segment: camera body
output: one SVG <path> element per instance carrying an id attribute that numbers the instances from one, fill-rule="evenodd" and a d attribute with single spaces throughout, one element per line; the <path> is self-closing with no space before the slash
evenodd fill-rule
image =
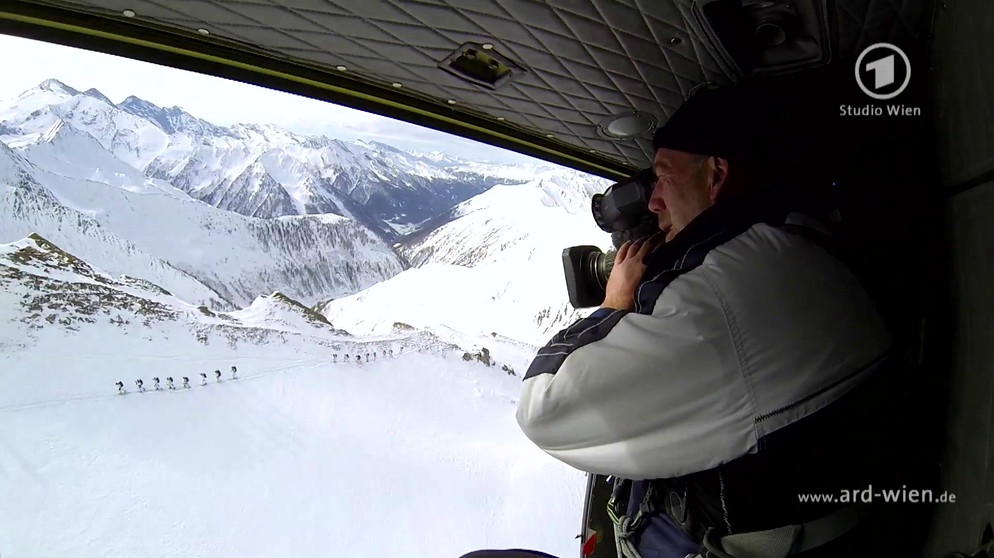
<path id="1" fill-rule="evenodd" d="M 600 305 L 604 299 L 607 282 L 614 264 L 615 252 L 625 241 L 658 232 L 658 219 L 648 208 L 648 203 L 656 178 L 651 169 L 645 169 L 627 179 L 614 184 L 607 188 L 603 194 L 595 194 L 591 201 L 591 211 L 596 224 L 606 232 L 611 233 L 614 250 L 604 253 L 596 246 L 574 246 L 564 249 L 562 256 L 569 301 L 575 309 L 587 308 Z"/>

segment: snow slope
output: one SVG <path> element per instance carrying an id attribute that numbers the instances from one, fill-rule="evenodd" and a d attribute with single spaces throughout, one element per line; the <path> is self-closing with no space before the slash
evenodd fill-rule
<path id="1" fill-rule="evenodd" d="M 204 313 L 150 286 L 116 282 L 105 273 L 35 236 L 0 248 L 0 430 L 5 433 L 0 451 L 0 546 L 6 555 L 29 558 L 57 556 L 90 557 L 159 556 L 266 557 L 277 556 L 420 557 L 455 556 L 484 547 L 530 547 L 566 557 L 576 551 L 584 477 L 541 452 L 522 436 L 513 418 L 520 379 L 461 356 L 449 339 L 404 327 L 374 338 L 312 334 L 325 326 L 302 321 L 283 331 L 278 329 L 295 311 L 277 296 L 261 299 L 248 311 L 226 315 Z M 193 379 L 191 389 L 152 391 L 152 376 Z M 227 369 L 237 365 L 240 377 L 200 386 L 199 373 Z M 359 352 L 379 349 L 379 358 L 359 364 L 337 358 L 342 351 Z M 506 343 L 508 357 L 519 366 L 520 348 Z M 492 338 L 490 353 L 503 354 L 504 341 Z M 130 393 L 117 396 L 113 382 L 123 380 Z M 142 377 L 149 392 L 137 393 L 133 380 Z"/>
<path id="2" fill-rule="evenodd" d="M 589 211 L 590 195 L 603 191 L 610 183 L 578 172 L 560 170 L 543 175 L 526 184 L 497 186 L 457 206 L 438 228 L 407 239 L 399 249 L 417 269 L 411 269 L 355 295 L 327 303 L 320 308 L 328 318 L 348 329 L 367 332 L 382 331 L 397 320 L 421 327 L 444 325 L 469 334 L 489 334 L 494 332 L 535 345 L 543 345 L 552 334 L 590 312 L 574 310 L 568 301 L 561 256 L 564 247 L 587 244 L 609 249 L 612 239 L 595 225 Z"/>
<path id="3" fill-rule="evenodd" d="M 72 150 L 81 160 L 100 160 L 103 148 L 69 125 L 62 125 L 45 145 L 35 144 L 23 152 L 35 155 L 32 162 L 0 145 L 0 174 L 0 194 L 22 201 L 0 205 L 0 242 L 9 242 L 36 231 L 112 272 L 147 278 L 191 302 L 224 301 L 220 307 L 247 306 L 259 295 L 279 290 L 309 306 L 326 297 L 350 294 L 402 271 L 404 264 L 393 250 L 360 223 L 332 215 L 297 216 L 266 220 L 250 218 L 204 204 L 162 183 L 142 178 L 132 183 L 127 175 L 119 175 L 121 186 L 81 179 L 92 172 L 82 165 L 63 170 L 58 154 Z M 149 275 L 148 259 L 164 262 L 184 279 L 162 273 Z M 120 255 L 120 241 L 107 241 L 110 235 L 127 242 L 148 257 L 135 258 L 129 245 L 126 255 Z M 94 223 L 105 233 L 100 237 L 88 234 Z M 193 277 L 199 288 L 188 284 Z"/>
<path id="4" fill-rule="evenodd" d="M 0 242 L 9 242 L 39 231 L 46 238 L 114 275 L 129 275 L 143 278 L 159 285 L 187 301 L 223 308 L 232 306 L 224 298 L 189 274 L 158 258 L 152 256 L 99 222 L 95 217 L 100 212 L 84 207 L 69 207 L 61 202 L 34 178 L 43 172 L 0 143 Z"/>
<path id="5" fill-rule="evenodd" d="M 382 144 L 299 137 L 272 126 L 214 126 L 177 108 L 163 109 L 133 97 L 115 106 L 95 89 L 83 93 L 51 79 L 0 109 L 0 244 L 0 295 L 0 431 L 12 433 L 0 446 L 0 549 L 15 556 L 455 556 L 483 547 L 529 547 L 566 557 L 576 552 L 584 477 L 544 454 L 523 437 L 513 419 L 521 378 L 539 344 L 579 315 L 567 303 L 560 254 L 568 245 L 611 243 L 589 217 L 589 197 L 608 183 L 573 171 L 470 163 L 436 153 L 412 155 Z M 185 376 L 195 384 L 190 390 L 136 393 L 134 380 Z M 237 365 L 241 379 L 215 383 L 211 372 Z M 418 265 L 408 271 L 387 240 L 407 235 L 397 248 Z M 121 379 L 132 393 L 117 396 L 112 383 Z M 201 388 L 199 373 L 209 373 L 212 381 Z"/>
<path id="6" fill-rule="evenodd" d="M 11 102 L 0 104 L 0 123 L 4 124 L 0 140 L 15 148 L 45 140 L 44 136 L 61 120 L 91 135 L 111 154 L 123 163 L 137 169 L 142 169 L 153 159 L 165 150 L 170 142 L 169 136 L 153 123 L 125 111 L 119 110 L 104 96 L 94 89 L 83 93 L 54 79 L 49 79 L 22 94 Z"/>
<path id="7" fill-rule="evenodd" d="M 331 323 L 322 315 L 279 292 L 259 297 L 247 308 L 225 314 L 247 325 L 296 332 L 308 335 L 315 335 L 316 330 L 321 332 L 322 336 L 330 336 L 339 338 L 351 335 L 343 330 L 334 329 Z"/>

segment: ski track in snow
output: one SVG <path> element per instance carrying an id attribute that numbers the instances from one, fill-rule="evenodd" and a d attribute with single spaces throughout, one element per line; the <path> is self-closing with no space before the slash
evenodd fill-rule
<path id="1" fill-rule="evenodd" d="M 206 385 L 199 384 L 199 372 L 190 374 L 190 388 L 182 387 L 182 375 L 174 376 L 174 391 L 165 386 L 156 391 L 152 377 L 141 378 L 148 386 L 141 392 L 132 381 L 131 388 L 127 387 L 129 383 L 123 380 L 125 387 L 124 393 L 114 392 L 108 395 L 105 391 L 77 396 L 3 405 L 0 405 L 0 412 L 38 408 L 77 402 L 100 401 L 134 394 L 140 396 L 157 393 L 181 392 L 189 389 L 198 388 L 231 381 L 240 382 L 247 382 L 296 369 L 308 369 L 331 366 L 358 366 L 369 365 L 379 360 L 393 359 L 410 352 L 395 352 L 392 356 L 380 357 L 361 364 L 334 360 L 330 363 L 325 361 L 314 363 L 308 359 L 293 359 L 294 364 L 254 373 L 238 372 L 236 379 L 224 374 L 230 374 L 230 369 L 222 370 L 222 382 L 216 382 L 214 374 L 208 374 L 208 381 Z M 113 358 L 117 355 L 72 355 L 73 359 L 104 359 Z M 171 362 L 189 361 L 194 359 L 179 357 L 158 357 L 166 358 Z"/>

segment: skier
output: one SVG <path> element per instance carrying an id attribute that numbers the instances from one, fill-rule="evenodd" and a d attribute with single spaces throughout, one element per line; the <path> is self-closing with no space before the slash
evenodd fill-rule
<path id="1" fill-rule="evenodd" d="M 154 377 L 153 379 L 154 383 L 154 389 L 158 391 L 159 390 L 161 390 L 160 385 L 160 380 L 158 377 Z"/>
<path id="2" fill-rule="evenodd" d="M 371 354 L 373 355 L 373 359 L 376 359 L 377 355 L 376 351 Z"/>
<path id="3" fill-rule="evenodd" d="M 215 370 L 216 382 L 219 383 L 222 381 L 221 378 L 221 374 L 220 370 Z"/>
<path id="4" fill-rule="evenodd" d="M 232 379 L 237 379 L 237 370 L 236 366 L 232 366 L 231 369 Z"/>
<path id="5" fill-rule="evenodd" d="M 124 389 L 124 385 L 123 382 L 119 381 L 115 383 L 118 388 L 118 390 L 119 394 L 123 394 L 125 393 Z"/>
<path id="6" fill-rule="evenodd" d="M 338 354 L 337 353 L 333 355 L 333 361 L 337 363 Z"/>
<path id="7" fill-rule="evenodd" d="M 348 361 L 349 360 L 349 356 L 350 355 L 346 354 L 344 356 L 345 361 Z"/>
<path id="8" fill-rule="evenodd" d="M 170 390 L 174 390 L 175 388 L 173 384 L 173 378 L 171 377 L 167 377 L 167 382 L 169 391 Z"/>
<path id="9" fill-rule="evenodd" d="M 357 363 L 361 363 L 361 355 L 356 355 L 356 361 Z"/>
<path id="10" fill-rule="evenodd" d="M 200 375 L 202 377 L 202 381 L 201 386 L 203 386 L 207 385 L 207 374 L 202 372 Z"/>
<path id="11" fill-rule="evenodd" d="M 189 378 L 187 377 L 183 377 L 183 388 L 187 389 L 190 388 L 189 382 Z"/>
<path id="12" fill-rule="evenodd" d="M 137 379 L 135 383 L 137 387 L 140 392 L 144 392 L 145 390 L 143 386 L 143 380 L 141 379 Z"/>

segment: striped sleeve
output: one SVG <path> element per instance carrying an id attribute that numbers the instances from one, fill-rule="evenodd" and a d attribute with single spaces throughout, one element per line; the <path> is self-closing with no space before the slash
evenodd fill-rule
<path id="1" fill-rule="evenodd" d="M 691 272 L 673 281 L 656 303 L 651 315 L 613 310 L 585 318 L 557 335 L 536 357 L 525 378 L 516 418 L 526 436 L 549 455 L 583 471 L 635 479 L 670 477 L 702 470 L 752 451 L 756 442 L 751 406 L 719 300 L 702 274 Z"/>
<path id="2" fill-rule="evenodd" d="M 536 357 L 531 364 L 525 375 L 525 380 L 541 374 L 555 374 L 564 362 L 567 356 L 580 347 L 603 338 L 607 333 L 627 312 L 619 310 L 601 308 L 556 334 L 548 344 L 539 350 Z"/>

